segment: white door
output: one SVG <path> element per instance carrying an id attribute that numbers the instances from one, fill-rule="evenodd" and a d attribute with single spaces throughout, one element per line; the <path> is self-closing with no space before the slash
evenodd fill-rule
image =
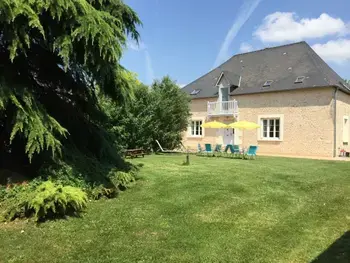
<path id="1" fill-rule="evenodd" d="M 231 128 L 226 128 L 224 129 L 223 138 L 223 144 L 225 145 L 230 144 L 234 144 L 234 130 Z"/>

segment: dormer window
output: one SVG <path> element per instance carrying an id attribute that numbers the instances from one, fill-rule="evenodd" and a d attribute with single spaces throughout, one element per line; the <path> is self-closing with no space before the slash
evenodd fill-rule
<path id="1" fill-rule="evenodd" d="M 294 83 L 303 83 L 303 82 L 305 78 L 305 76 L 298 76 Z"/>
<path id="2" fill-rule="evenodd" d="M 273 80 L 267 80 L 263 85 L 263 87 L 270 87 L 273 82 Z"/>
<path id="3" fill-rule="evenodd" d="M 189 94 L 192 95 L 196 95 L 202 90 L 200 89 L 195 89 Z"/>

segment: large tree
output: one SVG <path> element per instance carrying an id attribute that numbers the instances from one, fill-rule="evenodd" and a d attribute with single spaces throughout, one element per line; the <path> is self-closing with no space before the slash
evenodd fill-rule
<path id="1" fill-rule="evenodd" d="M 173 149 L 180 145 L 182 138 L 182 134 L 187 128 L 190 115 L 189 104 L 189 97 L 180 89 L 176 83 L 168 77 L 164 77 L 160 81 L 156 81 L 149 87 L 140 83 L 136 85 L 133 101 L 125 107 L 113 105 L 110 100 L 103 100 L 103 105 L 111 120 L 108 124 L 110 132 L 115 135 L 116 145 L 122 148 L 139 148 L 160 150 L 155 140 L 159 140 L 164 148 Z"/>
<path id="2" fill-rule="evenodd" d="M 108 119 L 99 105 L 96 93 L 96 89 L 115 102 L 123 103 L 129 96 L 132 88 L 125 70 L 118 64 L 128 36 L 137 41 L 139 37 L 136 27 L 141 22 L 135 12 L 120 0 L 0 0 L 0 167 L 17 169 L 22 166 L 22 172 L 34 174 L 53 154 L 72 150 L 100 162 L 106 161 L 113 163 L 117 158 L 111 144 L 110 135 L 103 125 Z"/>

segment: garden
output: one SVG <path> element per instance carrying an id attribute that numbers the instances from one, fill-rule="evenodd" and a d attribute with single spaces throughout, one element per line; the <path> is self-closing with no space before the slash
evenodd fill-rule
<path id="1" fill-rule="evenodd" d="M 148 86 L 140 82 L 135 74 L 119 64 L 129 41 L 139 42 L 138 27 L 143 25 L 136 13 L 122 1 L 100 1 L 80 0 L 40 1 L 6 0 L 0 2 L 1 13 L 0 26 L 0 221 L 28 220 L 34 223 L 71 216 L 79 217 L 87 211 L 88 200 L 108 199 L 115 198 L 131 184 L 136 181 L 139 167 L 124 159 L 125 149 L 141 148 L 148 153 L 154 150 L 157 138 L 166 148 L 174 148 L 181 142 L 181 134 L 187 127 L 189 112 L 189 99 L 168 75 Z"/>
<path id="2" fill-rule="evenodd" d="M 173 154 L 166 155 L 154 155 L 133 159 L 132 163 L 140 168 L 137 182 L 132 184 L 115 199 L 89 200 L 87 204 L 87 212 L 81 218 L 71 217 L 66 220 L 47 221 L 38 225 L 22 220 L 0 225 L 0 257 L 3 262 L 259 262 L 349 262 L 349 239 L 340 239 L 350 228 L 350 210 L 349 206 L 350 180 L 348 173 L 350 163 L 346 162 L 260 157 L 253 161 L 249 160 L 190 156 L 190 165 L 181 165 L 186 156 Z M 338 243 L 335 249 L 328 249 Z"/>
<path id="3" fill-rule="evenodd" d="M 135 12 L 121 0 L 69 0 L 47 1 L 3 0 L 0 6 L 0 262 L 309 262 L 349 262 L 348 239 L 350 220 L 349 198 L 350 194 L 349 162 L 340 162 L 260 157 L 249 161 L 238 158 L 217 158 L 191 155 L 189 163 L 183 154 L 154 154 L 159 148 L 158 143 L 166 149 L 175 149 L 181 145 L 182 134 L 187 128 L 190 115 L 189 98 L 168 75 L 148 85 L 141 83 L 135 75 L 119 63 L 129 41 L 139 42 L 138 28 L 143 24 Z M 145 158 L 125 159 L 126 149 L 146 152 Z"/>

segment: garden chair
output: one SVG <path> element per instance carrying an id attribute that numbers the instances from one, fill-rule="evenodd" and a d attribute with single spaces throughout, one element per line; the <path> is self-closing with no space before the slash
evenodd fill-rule
<path id="1" fill-rule="evenodd" d="M 200 144 L 198 143 L 197 149 L 197 153 L 198 155 L 202 155 L 203 154 L 203 150 Z"/>
<path id="2" fill-rule="evenodd" d="M 221 150 L 222 146 L 221 144 L 217 144 L 215 148 L 214 152 L 218 154 L 218 156 L 221 156 L 222 152 L 222 148 Z"/>
<path id="3" fill-rule="evenodd" d="M 240 155 L 240 150 L 239 145 L 231 145 L 232 147 L 231 146 L 231 151 L 234 156 L 237 154 Z"/>
<path id="4" fill-rule="evenodd" d="M 160 152 L 165 153 L 185 153 L 187 150 L 185 146 L 181 143 L 180 143 L 183 148 L 182 150 L 181 148 L 177 150 L 171 150 L 163 148 L 158 140 L 155 140 L 158 145 L 160 149 Z"/>
<path id="5" fill-rule="evenodd" d="M 223 152 L 222 153 L 223 155 L 228 156 L 228 150 L 230 149 L 230 145 L 226 145 L 226 146 Z"/>
<path id="6" fill-rule="evenodd" d="M 198 156 L 199 155 L 203 155 L 205 152 L 200 144 L 198 142 L 197 151 Z"/>
<path id="7" fill-rule="evenodd" d="M 211 149 L 211 144 L 205 144 L 205 149 L 204 153 L 207 153 L 208 157 L 210 154 L 213 154 L 212 147 Z"/>
<path id="8" fill-rule="evenodd" d="M 257 148 L 259 147 L 256 146 L 249 146 L 248 151 L 244 154 L 244 158 L 255 159 L 256 157 Z"/>

